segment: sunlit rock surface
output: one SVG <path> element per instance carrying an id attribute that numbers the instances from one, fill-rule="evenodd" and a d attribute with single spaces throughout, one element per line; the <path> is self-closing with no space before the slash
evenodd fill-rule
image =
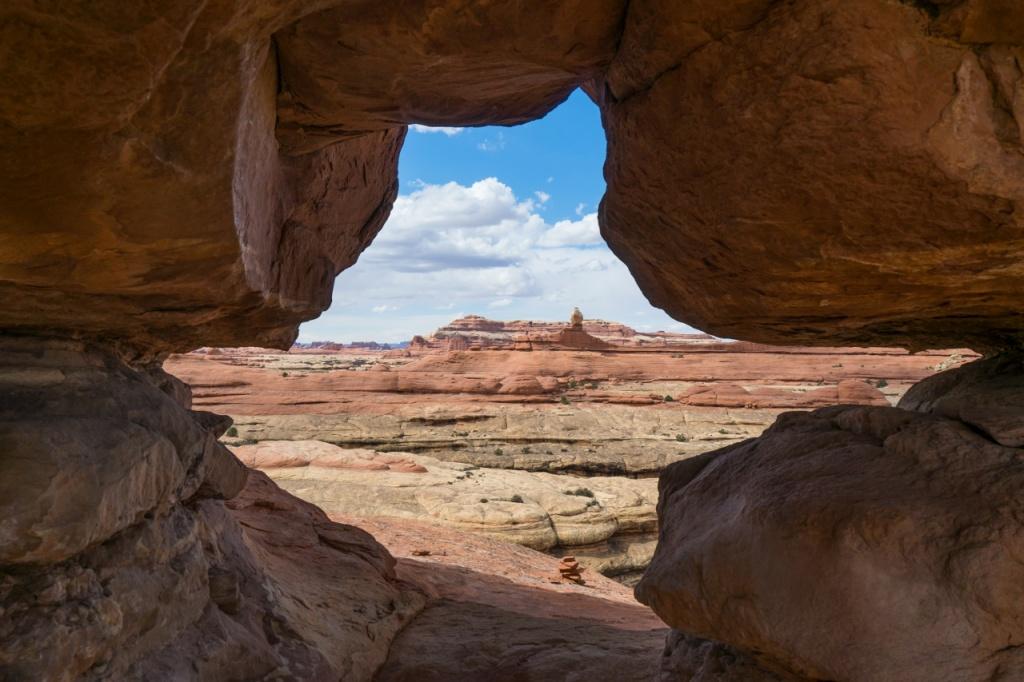
<path id="1" fill-rule="evenodd" d="M 584 565 L 610 576 L 645 569 L 653 552 L 657 480 L 599 476 L 580 478 L 546 473 L 484 468 L 411 454 L 342 448 L 318 441 L 266 441 L 235 448 L 242 461 L 269 474 L 281 487 L 332 514 L 358 518 L 412 519 L 479 534 L 537 549 L 573 554 L 576 547 L 585 547 Z"/>

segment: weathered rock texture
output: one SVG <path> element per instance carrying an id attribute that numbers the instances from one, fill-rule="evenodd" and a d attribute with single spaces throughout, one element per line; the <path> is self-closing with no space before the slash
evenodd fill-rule
<path id="1" fill-rule="evenodd" d="M 130 369 L 106 352 L 72 343 L 4 339 L 0 373 L 0 678 L 7 680 L 193 680 L 260 679 L 276 675 L 299 679 L 368 679 L 386 658 L 390 641 L 427 600 L 421 591 L 396 581 L 393 558 L 364 531 L 330 522 L 322 511 L 280 490 L 263 473 L 248 471 L 216 438 L 231 422 L 188 410 L 188 389 L 158 370 L 145 373 Z"/>
<path id="2" fill-rule="evenodd" d="M 721 336 L 771 342 L 866 342 L 919 348 L 956 345 L 989 348 L 1018 343 L 1024 329 L 1020 308 L 1024 186 L 1024 102 L 1021 69 L 1024 16 L 1018 3 L 982 0 L 934 3 L 881 0 L 828 0 L 707 2 L 631 1 L 621 45 L 605 79 L 595 86 L 608 136 L 607 191 L 600 213 L 602 233 L 654 303 L 696 327 Z"/>
<path id="3" fill-rule="evenodd" d="M 341 448 L 321 441 L 267 441 L 235 448 L 240 458 L 249 466 L 264 471 L 287 491 L 324 509 L 329 515 L 369 519 L 386 518 L 422 521 L 520 544 L 539 550 L 571 549 L 582 557 L 586 566 L 610 576 L 643 569 L 649 562 L 653 546 L 657 484 L 653 478 L 639 479 L 599 476 L 584 479 L 547 473 L 482 468 L 404 453 Z"/>
<path id="4" fill-rule="evenodd" d="M 297 324 L 328 306 L 332 277 L 351 263 L 382 225 L 396 192 L 395 163 L 407 122 L 462 125 L 520 122 L 541 116 L 584 81 L 601 105 L 609 140 L 608 193 L 601 211 L 602 232 L 653 301 L 681 319 L 721 335 L 755 340 L 994 347 L 1020 340 L 1021 242 L 1021 47 L 1024 20 L 1011 0 L 917 3 L 876 0 L 677 2 L 666 0 L 526 0 L 514 3 L 450 0 L 320 2 L 233 0 L 211 3 L 89 3 L 88 8 L 14 0 L 0 12 L 6 46 L 0 74 L 0 207 L 0 291 L 8 303 L 0 316 L 4 329 L 118 339 L 146 351 L 201 345 L 289 344 Z"/>
<path id="5" fill-rule="evenodd" d="M 223 505 L 243 484 L 245 473 L 215 439 L 226 422 L 187 411 L 187 392 L 151 364 L 165 352 L 203 345 L 289 345 L 299 324 L 327 307 L 334 274 L 351 264 L 383 224 L 396 191 L 395 166 L 406 123 L 505 124 L 541 116 L 583 81 L 601 106 L 609 145 L 601 230 L 651 300 L 682 320 L 722 336 L 767 341 L 1003 349 L 1021 345 L 1024 237 L 1022 13 L 1016 0 L 751 0 L 678 2 L 673 0 L 409 0 L 270 0 L 41 2 L 12 0 L 0 9 L 0 324 L 5 334 L 79 339 L 88 344 L 2 341 L 0 662 L 5 676 L 51 679 L 367 678 L 415 601 L 392 576 L 388 554 L 359 532 L 336 528 L 307 506 L 279 508 L 272 487 L 246 512 Z M 1021 677 L 1020 472 L 1016 412 L 976 408 L 1017 391 L 989 372 L 995 363 L 922 388 L 905 403 L 930 415 L 885 408 L 846 408 L 784 419 L 766 438 L 675 469 L 664 479 L 666 524 L 659 559 L 640 592 L 671 624 L 751 650 L 771 665 L 819 678 L 965 680 Z M 430 627 L 405 630 L 403 653 L 417 650 L 413 636 L 460 620 L 438 610 Z M 475 649 L 450 636 L 437 648 L 452 660 Z M 497 656 L 479 668 L 513 672 L 528 661 Z M 418 659 L 391 656 L 386 670 L 395 680 Z M 452 676 L 445 668 L 420 668 L 414 678 Z M 713 660 L 723 650 L 696 642 Z"/>
<path id="6" fill-rule="evenodd" d="M 1019 450 L 998 444 L 959 421 L 894 408 L 841 406 L 808 413 L 786 413 L 760 438 L 670 466 L 661 477 L 659 507 L 660 537 L 654 560 L 635 592 L 673 627 L 754 652 L 767 667 L 816 679 L 847 680 L 973 680 L 1014 679 L 1024 675 L 1024 616 L 1020 609 L 1023 579 L 1020 488 L 1024 483 L 1024 461 Z"/>
<path id="7" fill-rule="evenodd" d="M 626 5 L 620 0 L 524 0 L 510 4 L 461 0 L 414 0 L 398 3 L 358 0 L 332 3 L 338 6 L 308 15 L 274 35 L 281 72 L 278 135 L 287 149 L 304 149 L 323 146 L 366 131 L 390 129 L 411 122 L 439 125 L 512 124 L 539 118 L 563 100 L 579 83 L 602 74 L 614 55 Z"/>
<path id="8" fill-rule="evenodd" d="M 1018 352 L 1002 354 L 976 361 L 931 377 L 913 386 L 898 403 L 904 409 L 931 413 L 959 420 L 979 430 L 1002 445 L 1019 448 L 1024 446 L 1024 355 Z"/>

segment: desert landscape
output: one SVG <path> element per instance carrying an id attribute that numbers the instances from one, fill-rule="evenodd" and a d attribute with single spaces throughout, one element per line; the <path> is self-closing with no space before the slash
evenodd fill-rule
<path id="1" fill-rule="evenodd" d="M 164 367 L 190 385 L 195 407 L 230 416 L 234 423 L 223 440 L 246 465 L 263 470 L 284 489 L 324 509 L 332 518 L 420 522 L 481 534 L 554 554 L 575 556 L 585 568 L 633 585 L 650 562 L 657 539 L 657 476 L 670 464 L 758 436 L 783 412 L 840 404 L 894 406 L 912 384 L 978 357 L 967 349 L 908 353 L 900 349 L 777 347 L 720 340 L 705 334 L 642 333 L 618 323 L 585 319 L 580 315 L 564 322 L 501 321 L 468 315 L 396 349 L 377 343 L 318 343 L 284 352 L 262 349 L 203 349 L 168 359 Z"/>
<path id="2" fill-rule="evenodd" d="M 1020 0 L 8 0 L 0 5 L 0 681 L 23 682 L 523 682 L 1014 682 L 1024 679 L 1024 19 Z M 342 310 L 391 321 L 412 289 L 419 297 L 417 336 L 397 348 L 359 330 L 298 347 L 300 327 Z M 568 312 L 574 304 L 640 328 L 637 306 L 704 334 L 646 333 Z M 594 136 L 576 119 L 516 148 L 514 131 L 546 123 L 574 99 L 590 109 Z M 487 165 L 518 154 L 525 172 L 515 193 Z M 461 316 L 455 310 L 529 319 L 524 297 L 553 306 L 544 323 Z M 356 276 L 381 244 L 395 260 L 386 275 Z M 419 167 L 399 164 L 428 139 Z"/>

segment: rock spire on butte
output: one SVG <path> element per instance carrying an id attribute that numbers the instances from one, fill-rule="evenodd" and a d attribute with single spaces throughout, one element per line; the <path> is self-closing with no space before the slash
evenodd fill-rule
<path id="1" fill-rule="evenodd" d="M 574 307 L 570 317 L 570 327 L 573 329 L 577 329 L 582 330 L 584 318 L 583 315 L 578 307 Z"/>

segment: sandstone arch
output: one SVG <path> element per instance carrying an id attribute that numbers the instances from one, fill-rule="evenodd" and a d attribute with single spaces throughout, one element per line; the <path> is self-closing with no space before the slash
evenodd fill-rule
<path id="1" fill-rule="evenodd" d="M 444 0 L 269 4 L 253 1 L 191 5 L 92 3 L 77 10 L 33 9 L 12 2 L 3 12 L 10 58 L 4 60 L 2 101 L 4 163 L 2 285 L 7 303 L 0 319 L 6 329 L 123 339 L 149 349 L 182 349 L 200 344 L 289 343 L 296 325 L 327 307 L 332 276 L 352 263 L 380 228 L 395 193 L 395 162 L 407 122 L 470 125 L 522 122 L 542 115 L 582 83 L 600 104 L 609 140 L 608 193 L 601 210 L 602 232 L 655 303 L 688 323 L 727 336 L 767 341 L 1002 346 L 1020 337 L 1021 172 L 1020 17 L 1008 0 L 938 3 L 933 13 L 894 0 L 691 2 L 599 0 L 489 2 Z"/>
<path id="2" fill-rule="evenodd" d="M 1022 345 L 1024 277 L 1024 14 L 1016 0 L 690 0 L 317 0 L 241 0 L 48 3 L 13 0 L 0 9 L 0 327 L 3 331 L 0 416 L 0 480 L 12 489 L 1 501 L 0 554 L 16 579 L 0 585 L 7 621 L 0 661 L 16 674 L 63 678 L 176 673 L 182 650 L 201 662 L 188 675 L 210 678 L 246 641 L 253 676 L 287 658 L 305 675 L 369 674 L 381 661 L 321 646 L 330 637 L 302 611 L 304 585 L 288 569 L 280 544 L 297 537 L 316 554 L 342 548 L 366 558 L 365 592 L 393 602 L 381 636 L 397 633 L 409 608 L 395 585 L 386 553 L 361 534 L 330 527 L 312 510 L 251 489 L 230 516 L 218 498 L 235 495 L 244 476 L 214 439 L 226 425 L 190 410 L 187 390 L 159 371 L 161 355 L 201 345 L 289 345 L 299 324 L 329 306 L 331 281 L 373 240 L 396 194 L 395 167 L 407 122 L 462 125 L 521 122 L 543 115 L 581 84 L 600 106 L 609 142 L 601 231 L 652 301 L 683 321 L 718 334 L 757 341 L 959 346 L 1010 351 Z M 97 476 L 94 505 L 52 475 L 74 465 Z M 237 523 L 266 508 L 293 531 L 245 534 Z M 68 637 L 78 643 L 73 656 L 44 661 L 37 646 Z M 47 501 L 71 494 L 70 525 L 56 533 Z M 127 502 L 105 496 L 107 479 L 128 485 Z M 130 457 L 103 459 L 111 450 L 147 452 L 145 467 Z M 224 635 L 215 645 L 198 638 L 201 626 Z M 1022 416 L 1011 409 L 1000 421 L 1012 433 Z M 152 582 L 128 577 L 171 566 Z M 267 614 L 286 637 L 268 638 Z M 803 662 L 805 673 L 833 670 Z"/>

